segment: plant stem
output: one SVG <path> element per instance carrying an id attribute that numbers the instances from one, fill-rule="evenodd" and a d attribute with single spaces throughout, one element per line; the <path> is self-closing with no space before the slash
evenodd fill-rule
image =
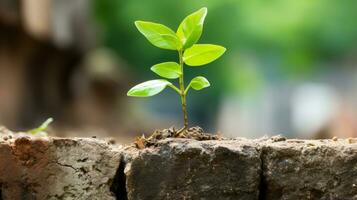
<path id="1" fill-rule="evenodd" d="M 184 76 L 184 71 L 183 54 L 182 56 L 183 52 L 182 50 L 179 50 L 179 61 L 181 69 L 181 76 L 179 77 L 180 93 L 182 109 L 184 117 L 184 126 L 183 131 L 187 129 L 188 127 L 188 118 L 186 104 L 186 95 L 185 91 Z"/>

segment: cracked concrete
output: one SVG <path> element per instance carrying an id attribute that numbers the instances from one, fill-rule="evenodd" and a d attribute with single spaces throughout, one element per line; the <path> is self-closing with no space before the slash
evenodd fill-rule
<path id="1" fill-rule="evenodd" d="M 255 140 L 244 139 L 199 141 L 186 139 L 167 139 L 159 141 L 155 146 L 140 150 L 132 146 L 123 147 L 118 145 L 113 145 L 103 140 L 88 138 L 40 138 L 19 133 L 15 134 L 3 128 L 0 132 L 0 200 L 67 199 L 116 199 L 120 200 L 183 199 L 253 199 L 265 200 L 286 199 L 333 199 L 342 200 L 357 199 L 357 139 L 339 140 L 287 140 L 282 137 L 277 137 Z"/>
<path id="2" fill-rule="evenodd" d="M 41 138 L 20 134 L 7 133 L 0 141 L 0 180 L 2 200 L 53 199 L 116 199 L 110 189 L 120 162 L 120 147 L 107 144 L 106 142 L 100 140 L 80 138 L 65 139 L 61 138 Z"/>

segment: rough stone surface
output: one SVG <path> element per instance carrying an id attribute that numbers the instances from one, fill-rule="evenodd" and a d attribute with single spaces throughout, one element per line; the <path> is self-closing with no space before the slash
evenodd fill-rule
<path id="1" fill-rule="evenodd" d="M 22 134 L 12 134 L 11 132 L 2 130 L 0 136 L 0 192 L 2 200 L 7 200 L 68 199 L 116 199 L 110 188 L 119 165 L 120 157 L 119 147 L 112 146 L 103 141 L 94 139 L 83 139 L 75 138 L 71 139 L 53 138 L 40 138 Z"/>
<path id="2" fill-rule="evenodd" d="M 350 200 L 357 199 L 357 144 L 351 140 L 290 140 L 274 142 L 268 142 L 262 146 L 263 173 L 264 177 L 263 183 L 264 187 L 264 199 L 287 199 L 291 200 L 298 199 L 315 199 L 338 200 Z"/>
<path id="3" fill-rule="evenodd" d="M 223 200 L 228 199 L 241 200 L 298 200 L 303 199 L 342 200 L 357 200 L 357 138 L 352 138 L 343 140 L 335 138 L 331 140 L 291 140 L 278 136 L 254 140 L 241 139 L 229 140 L 215 140 L 199 141 L 191 139 L 177 139 L 169 138 L 157 141 L 147 148 L 138 149 L 133 146 L 121 147 L 102 140 L 90 138 L 57 138 L 37 137 L 19 133 L 13 133 L 0 127 L 0 200 L 40 200 L 44 199 L 57 200 L 77 199 L 110 200 L 174 200 L 178 199 L 193 200 Z"/>
<path id="4" fill-rule="evenodd" d="M 260 152 L 254 142 L 247 140 L 239 140 L 219 141 L 215 140 L 207 141 L 199 141 L 187 139 L 166 139 L 157 143 L 156 147 L 152 147 L 141 150 L 137 150 L 132 148 L 128 148 L 125 153 L 125 169 L 127 198 L 130 200 L 143 199 L 141 200 L 164 199 L 195 199 L 216 200 L 233 199 L 237 200 L 242 199 L 251 200 L 259 197 L 260 170 L 261 165 L 260 158 Z"/>

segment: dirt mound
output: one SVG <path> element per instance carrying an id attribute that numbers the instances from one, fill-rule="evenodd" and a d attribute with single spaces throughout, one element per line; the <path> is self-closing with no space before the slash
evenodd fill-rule
<path id="1" fill-rule="evenodd" d="M 155 130 L 153 134 L 147 138 L 143 135 L 140 137 L 136 138 L 135 142 L 134 142 L 137 148 L 142 149 L 146 147 L 155 146 L 159 140 L 162 140 L 168 138 L 181 138 L 194 139 L 199 141 L 208 140 L 220 140 L 224 139 L 219 134 L 215 135 L 207 133 L 205 133 L 203 129 L 201 127 L 195 126 L 197 127 L 193 127 L 186 129 L 188 130 L 177 130 L 173 127 L 168 129 L 159 130 Z"/>

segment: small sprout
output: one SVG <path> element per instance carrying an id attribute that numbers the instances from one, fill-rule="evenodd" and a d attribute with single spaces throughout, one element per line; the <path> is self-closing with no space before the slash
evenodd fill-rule
<path id="1" fill-rule="evenodd" d="M 209 82 L 205 77 L 199 76 L 192 79 L 186 87 L 184 77 L 184 64 L 193 67 L 205 65 L 214 61 L 223 55 L 226 50 L 224 47 L 218 45 L 208 44 L 196 44 L 199 40 L 202 34 L 204 21 L 207 14 L 207 8 L 201 8 L 201 9 L 191 14 L 184 19 L 179 26 L 176 32 L 164 25 L 156 23 L 141 21 L 136 21 L 135 24 L 140 33 L 142 33 L 150 43 L 159 48 L 170 50 L 174 50 L 178 52 L 178 62 L 166 62 L 157 64 L 151 67 L 151 70 L 158 75 L 164 78 L 171 79 L 178 79 L 178 88 L 172 83 L 164 79 L 151 80 L 137 85 L 130 89 L 127 94 L 128 96 L 141 97 L 147 97 L 155 95 L 161 92 L 168 86 L 180 95 L 182 109 L 184 116 L 184 128 L 181 130 L 187 130 L 188 126 L 188 121 L 186 105 L 186 96 L 189 89 L 200 90 L 210 86 Z M 140 148 L 143 139 L 138 137 L 137 144 Z"/>
<path id="2" fill-rule="evenodd" d="M 47 136 L 46 130 L 50 124 L 51 123 L 53 122 L 53 118 L 49 118 L 38 127 L 34 129 L 27 131 L 29 133 L 35 135 Z"/>

